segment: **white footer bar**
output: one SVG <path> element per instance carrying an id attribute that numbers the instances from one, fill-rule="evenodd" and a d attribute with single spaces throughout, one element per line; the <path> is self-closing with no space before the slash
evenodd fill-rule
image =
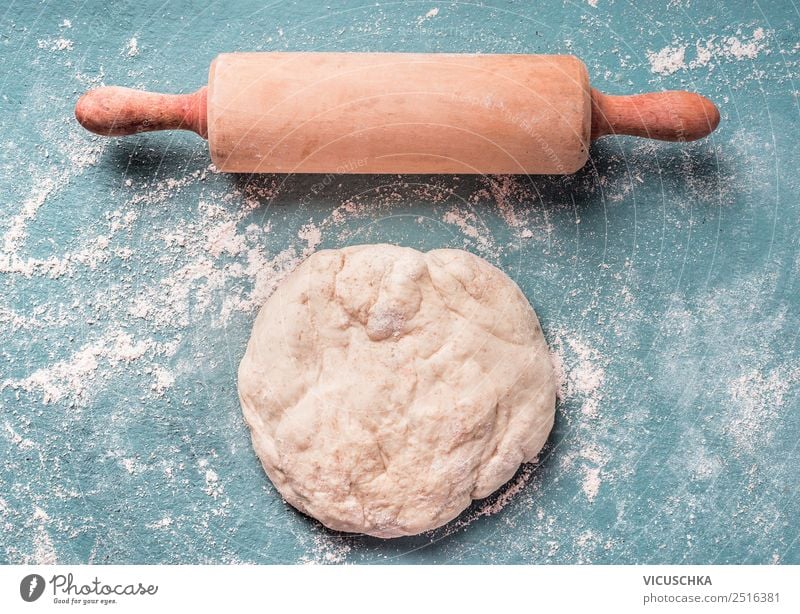
<path id="1" fill-rule="evenodd" d="M 163 612 L 222 612 L 251 611 L 283 613 L 308 612 L 338 612 L 380 614 L 423 612 L 553 612 L 720 612 L 800 613 L 800 567 L 788 566 L 48 566 L 0 566 L 0 612 Z"/>

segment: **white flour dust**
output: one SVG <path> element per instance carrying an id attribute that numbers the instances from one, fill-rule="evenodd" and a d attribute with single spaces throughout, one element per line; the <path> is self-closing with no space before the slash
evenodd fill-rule
<path id="1" fill-rule="evenodd" d="M 782 366 L 770 370 L 756 369 L 748 369 L 729 383 L 728 390 L 732 407 L 731 418 L 726 430 L 740 449 L 752 453 L 760 446 L 767 445 L 774 435 L 774 422 L 776 415 L 785 403 L 789 390 L 800 382 L 800 368 L 790 370 Z"/>
<path id="2" fill-rule="evenodd" d="M 28 392 L 39 391 L 42 396 L 42 402 L 46 404 L 57 402 L 67 397 L 78 403 L 85 402 L 87 398 L 88 388 L 96 376 L 98 369 L 104 365 L 110 369 L 129 364 L 140 359 L 148 352 L 169 356 L 169 348 L 148 339 L 136 341 L 130 333 L 117 329 L 106 331 L 98 340 L 86 345 L 66 359 L 36 370 L 27 377 L 19 379 L 6 379 L 0 385 L 0 390 L 6 388 Z"/>
<path id="3" fill-rule="evenodd" d="M 62 37 L 52 39 L 40 39 L 37 43 L 39 49 L 51 51 L 73 51 L 74 47 L 73 41 Z"/>
<path id="4" fill-rule="evenodd" d="M 745 35 L 740 32 L 730 36 L 712 36 L 706 39 L 699 39 L 691 43 L 677 40 L 657 51 L 648 51 L 647 56 L 652 73 L 667 76 L 682 70 L 706 67 L 712 68 L 718 63 L 755 59 L 762 53 L 769 53 L 768 40 L 771 36 L 763 28 L 759 27 L 754 29 L 750 35 Z"/>
<path id="5" fill-rule="evenodd" d="M 126 45 L 124 52 L 129 57 L 133 57 L 139 54 L 139 49 L 138 40 L 136 37 L 132 37 Z"/>
<path id="6" fill-rule="evenodd" d="M 28 556 L 24 557 L 25 564 L 34 565 L 53 565 L 58 564 L 58 560 L 53 541 L 48 531 L 47 526 L 51 520 L 48 514 L 41 508 L 36 506 L 32 516 L 32 520 L 36 525 L 33 538 L 34 550 L 33 554 Z"/>
<path id="7" fill-rule="evenodd" d="M 668 46 L 657 52 L 648 52 L 648 58 L 652 72 L 662 75 L 669 75 L 674 73 L 681 69 L 686 68 L 686 65 L 684 61 L 686 49 L 686 45 Z"/>
<path id="8" fill-rule="evenodd" d="M 417 18 L 417 25 L 421 25 L 425 22 L 434 18 L 439 14 L 439 8 L 435 7 L 430 9 L 426 14 Z"/>
<path id="9" fill-rule="evenodd" d="M 315 527 L 309 535 L 302 538 L 307 553 L 300 557 L 300 562 L 307 565 L 338 564 L 345 563 L 348 555 L 352 549 L 348 542 L 350 538 L 337 536 L 325 533 L 323 529 Z"/>
<path id="10" fill-rule="evenodd" d="M 605 382 L 605 364 L 607 360 L 599 351 L 589 345 L 582 337 L 575 335 L 567 335 L 559 331 L 555 336 L 551 344 L 552 350 L 551 356 L 555 373 L 559 382 L 558 395 L 560 399 L 564 400 L 568 399 L 580 403 L 582 413 L 589 418 L 596 418 L 603 398 L 603 386 Z"/>

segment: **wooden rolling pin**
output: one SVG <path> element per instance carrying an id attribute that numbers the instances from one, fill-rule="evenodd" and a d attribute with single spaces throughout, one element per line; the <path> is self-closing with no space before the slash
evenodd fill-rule
<path id="1" fill-rule="evenodd" d="M 590 87 L 586 66 L 575 56 L 382 53 L 297 53 L 235 53 L 219 55 L 210 66 L 208 86 L 188 95 L 166 95 L 116 87 L 102 87 L 86 93 L 76 104 L 75 115 L 84 128 L 101 135 L 120 136 L 155 130 L 188 129 L 208 139 L 213 162 L 220 171 L 242 173 L 441 173 L 564 174 L 576 171 L 587 162 L 590 142 L 606 134 L 631 135 L 671 141 L 689 141 L 705 137 L 717 127 L 720 113 L 712 102 L 700 95 L 679 90 L 630 96 L 607 96 Z"/>

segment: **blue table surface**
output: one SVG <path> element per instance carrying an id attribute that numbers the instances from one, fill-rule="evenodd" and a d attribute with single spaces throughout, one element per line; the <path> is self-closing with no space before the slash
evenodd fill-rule
<path id="1" fill-rule="evenodd" d="M 790 2 L 590 1 L 386 2 L 88 2 L 10 2 L 0 16 L 0 331 L 0 563 L 800 563 L 798 292 L 798 163 L 798 9 Z M 537 465 L 523 467 L 509 486 L 430 534 L 389 541 L 330 532 L 286 505 L 266 478 L 252 449 L 236 394 L 236 371 L 259 304 L 295 265 L 314 250 L 370 242 L 389 242 L 424 249 L 458 246 L 482 256 L 512 276 L 535 306 L 563 377 L 556 427 Z M 586 168 L 568 177 L 378 176 L 231 176 L 211 168 L 206 143 L 191 133 L 165 133 L 110 140 L 94 137 L 77 126 L 71 111 L 79 94 L 101 83 L 186 93 L 205 83 L 209 63 L 220 51 L 329 50 L 577 54 L 587 63 L 594 87 L 613 94 L 684 88 L 707 94 L 721 107 L 721 127 L 707 140 L 683 145 L 610 137 L 594 145 Z"/>

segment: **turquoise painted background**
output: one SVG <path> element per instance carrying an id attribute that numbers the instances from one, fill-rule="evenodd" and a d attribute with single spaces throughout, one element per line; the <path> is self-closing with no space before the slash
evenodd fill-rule
<path id="1" fill-rule="evenodd" d="M 791 2 L 567 2 L 195 3 L 130 2 L 11 2 L 0 16 L 0 519 L 0 561 L 77 563 L 380 562 L 405 563 L 800 563 L 798 291 L 798 163 L 798 12 Z M 514 277 L 536 308 L 564 378 L 555 431 L 537 466 L 523 468 L 507 490 L 474 506 L 455 522 L 428 535 L 389 541 L 331 533 L 283 504 L 257 463 L 238 406 L 235 375 L 257 307 L 287 272 L 314 249 L 382 241 L 422 248 L 461 247 L 483 256 Z M 685 146 L 609 137 L 593 147 L 589 165 L 572 177 L 227 176 L 213 171 L 203 141 L 186 132 L 103 141 L 80 130 L 72 116 L 73 103 L 86 88 L 111 83 L 178 93 L 204 85 L 209 63 L 218 52 L 237 50 L 317 50 L 575 53 L 586 62 L 595 87 L 611 93 L 686 88 L 709 95 L 722 109 L 722 125 L 710 139 Z"/>

